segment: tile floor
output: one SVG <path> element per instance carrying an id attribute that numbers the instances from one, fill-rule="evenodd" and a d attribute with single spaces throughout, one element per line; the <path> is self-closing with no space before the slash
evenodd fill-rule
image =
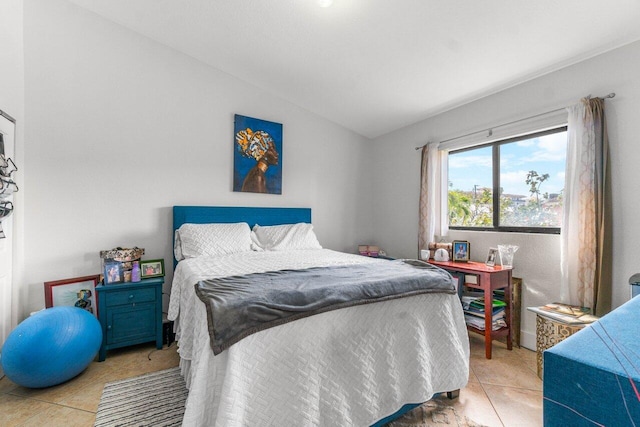
<path id="1" fill-rule="evenodd" d="M 485 359 L 484 341 L 482 336 L 471 332 L 469 337 L 471 349 L 469 382 L 465 388 L 461 390 L 459 398 L 455 400 L 450 400 L 443 396 L 437 398 L 457 409 L 458 413 L 463 414 L 477 423 L 488 426 L 523 427 L 542 426 L 542 382 L 537 375 L 536 351 L 514 347 L 512 351 L 507 350 L 504 343 L 493 341 L 492 360 Z"/>
<path id="2" fill-rule="evenodd" d="M 104 383 L 176 366 L 179 360 L 175 345 L 156 351 L 152 345 L 141 345 L 109 352 L 105 363 L 93 362 L 81 375 L 66 383 L 46 389 L 34 390 L 18 386 L 5 377 L 0 382 L 0 426 L 92 426 Z M 471 333 L 471 370 L 468 386 L 462 390 L 458 399 L 450 401 L 444 397 L 437 398 L 455 407 L 457 411 L 478 423 L 488 426 L 516 426 L 521 427 L 542 425 L 542 383 L 536 374 L 536 353 L 519 347 L 509 352 L 503 343 L 494 342 L 492 360 L 485 360 L 483 338 Z"/>
<path id="3" fill-rule="evenodd" d="M 5 377 L 0 382 L 0 426 L 64 426 L 68 427 L 83 426 L 93 426 L 98 405 L 105 383 L 146 373 L 166 369 L 178 365 L 179 360 L 175 344 L 168 348 L 166 346 L 161 350 L 155 350 L 155 344 L 151 343 L 109 351 L 105 362 L 92 362 L 84 372 L 75 378 L 60 385 L 44 389 L 29 389 L 16 385 Z"/>

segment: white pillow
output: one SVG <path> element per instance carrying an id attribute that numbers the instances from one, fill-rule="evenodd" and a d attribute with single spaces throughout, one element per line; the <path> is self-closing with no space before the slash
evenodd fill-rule
<path id="1" fill-rule="evenodd" d="M 297 224 L 292 224 L 272 226 L 260 226 L 256 224 L 253 228 L 251 235 L 251 239 L 253 243 L 252 248 L 255 250 L 271 250 L 275 251 L 286 250 L 321 249 L 322 248 L 313 230 L 313 225 L 306 223 L 299 223 Z"/>
<path id="2" fill-rule="evenodd" d="M 192 258 L 200 256 L 216 256 L 249 251 L 251 250 L 251 231 L 247 223 L 230 223 L 194 224 L 188 223 L 182 225 L 175 233 L 174 255 L 178 261 L 187 258 Z"/>

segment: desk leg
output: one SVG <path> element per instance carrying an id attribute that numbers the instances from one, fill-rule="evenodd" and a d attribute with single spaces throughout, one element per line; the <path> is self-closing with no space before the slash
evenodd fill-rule
<path id="1" fill-rule="evenodd" d="M 484 289 L 485 313 L 485 332 L 484 336 L 485 344 L 485 355 L 487 359 L 491 359 L 492 355 L 492 313 L 493 309 L 492 305 L 493 297 L 493 293 L 491 287 L 490 277 L 485 277 L 481 276 L 480 279 L 482 281 Z"/>
<path id="2" fill-rule="evenodd" d="M 507 303 L 506 312 L 508 324 L 509 332 L 507 336 L 507 349 L 512 351 L 513 331 L 513 303 L 512 294 L 513 290 L 512 277 L 512 270 L 508 270 L 507 281 L 508 279 L 507 285 L 505 289 L 505 300 Z"/>

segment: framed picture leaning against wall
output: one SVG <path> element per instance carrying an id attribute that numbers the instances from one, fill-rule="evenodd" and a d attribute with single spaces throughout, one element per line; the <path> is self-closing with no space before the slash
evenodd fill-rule
<path id="1" fill-rule="evenodd" d="M 78 307 L 90 312 L 97 318 L 98 314 L 97 297 L 95 289 L 100 279 L 100 275 L 82 276 L 81 277 L 44 282 L 45 300 L 45 308 L 61 306 L 73 306 Z"/>

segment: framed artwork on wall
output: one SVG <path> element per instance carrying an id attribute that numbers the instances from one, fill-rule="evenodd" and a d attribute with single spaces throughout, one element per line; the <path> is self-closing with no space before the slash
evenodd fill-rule
<path id="1" fill-rule="evenodd" d="M 81 277 L 44 282 L 45 300 L 45 308 L 61 306 L 73 306 L 81 308 L 88 311 L 97 317 L 98 315 L 97 295 L 95 289 L 100 279 L 100 275 L 82 276 Z"/>
<path id="2" fill-rule="evenodd" d="M 245 192 L 275 194 L 282 194 L 282 124 L 235 114 L 234 123 L 234 173 L 233 192 Z"/>

